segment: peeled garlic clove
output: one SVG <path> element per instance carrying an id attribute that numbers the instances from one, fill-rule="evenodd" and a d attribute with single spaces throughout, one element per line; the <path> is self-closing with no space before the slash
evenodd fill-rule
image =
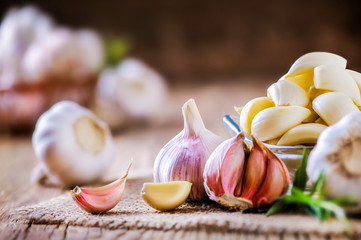
<path id="1" fill-rule="evenodd" d="M 347 208 L 348 212 L 361 213 L 361 193 L 360 189 L 361 183 L 361 141 L 361 112 L 356 112 L 346 116 L 339 121 L 322 132 L 315 147 L 309 156 L 307 168 L 307 174 L 314 183 L 317 180 L 322 171 L 325 175 L 325 195 L 329 198 L 339 198 L 346 197 L 349 199 L 356 200 L 358 204 Z"/>
<path id="2" fill-rule="evenodd" d="M 264 97 L 261 97 L 250 100 L 243 108 L 240 114 L 240 126 L 243 131 L 245 131 L 246 134 L 250 135 L 251 133 L 251 124 L 255 115 L 261 111 L 267 108 L 275 106 L 275 105 L 270 98 Z"/>
<path id="3" fill-rule="evenodd" d="M 350 97 L 356 104 L 356 105 L 361 106 L 361 100 L 360 91 L 355 81 L 343 68 L 337 67 L 330 65 L 323 65 L 315 68 L 314 71 L 314 84 L 317 89 L 322 89 L 340 92 L 344 93 Z"/>
<path id="4" fill-rule="evenodd" d="M 326 125 L 327 127 L 327 123 L 321 118 L 317 118 L 315 121 L 315 123 L 322 124 L 322 125 Z"/>
<path id="5" fill-rule="evenodd" d="M 332 125 L 348 114 L 355 112 L 359 112 L 360 111 L 351 99 L 350 97 L 343 93 L 337 92 L 329 92 L 319 96 L 313 100 L 313 108 L 316 112 L 328 125 Z"/>
<path id="6" fill-rule="evenodd" d="M 273 107 L 265 109 L 258 113 L 254 118 L 252 122 L 251 131 L 253 135 L 262 141 L 265 141 L 279 137 L 291 128 L 299 124 L 311 114 L 310 110 L 306 108 L 298 106 L 281 106 L 279 107 Z"/>
<path id="7" fill-rule="evenodd" d="M 41 167 L 44 173 L 55 181 L 60 185 L 71 186 L 93 182 L 103 176 L 110 166 L 115 156 L 115 149 L 110 130 L 106 123 L 102 121 L 86 108 L 82 107 L 76 103 L 68 101 L 63 101 L 56 104 L 41 116 L 38 121 L 32 138 L 32 142 L 35 154 L 40 162 Z"/>
<path id="8" fill-rule="evenodd" d="M 284 134 L 280 139 L 277 144 L 277 145 L 290 146 L 302 144 L 316 144 L 318 138 L 322 131 L 326 129 L 327 127 L 326 125 L 315 123 L 308 123 L 304 124 L 301 124 L 291 129 Z"/>
<path id="9" fill-rule="evenodd" d="M 191 191 L 192 183 L 185 181 L 173 181 L 175 182 L 155 183 L 144 183 L 143 187 L 141 191 L 141 195 L 143 199 L 148 205 L 157 210 L 164 211 L 172 210 L 176 208 L 186 201 Z"/>
<path id="10" fill-rule="evenodd" d="M 191 192 L 189 196 L 189 200 L 199 201 L 207 198 L 204 188 L 202 174 L 203 174 L 204 166 L 211 152 L 224 140 L 205 128 L 204 124 L 194 100 L 192 98 L 183 105 L 182 109 L 184 120 L 184 129 L 164 146 L 160 151 L 156 158 L 153 173 L 155 182 L 188 181 L 193 184 Z"/>
<path id="11" fill-rule="evenodd" d="M 81 188 L 77 186 L 71 191 L 72 197 L 79 207 L 86 211 L 90 213 L 100 213 L 105 212 L 111 209 L 117 205 L 122 198 L 125 187 L 126 180 L 129 170 L 131 166 L 131 162 L 124 176 L 109 184 L 101 187 L 91 188 Z"/>
<path id="12" fill-rule="evenodd" d="M 346 67 L 347 60 L 342 57 L 338 55 L 326 52 L 312 52 L 306 54 L 302 56 L 294 62 L 294 63 L 289 70 L 286 77 L 290 76 L 294 76 L 313 69 L 314 68 L 320 65 L 329 64 L 334 66 L 338 66 L 345 69 Z"/>
<path id="13" fill-rule="evenodd" d="M 308 117 L 303 120 L 304 123 L 312 123 L 317 119 L 319 118 L 318 114 L 312 109 L 314 108 L 311 108 L 312 104 L 309 104 L 307 108 L 311 111 L 311 113 Z"/>
<path id="14" fill-rule="evenodd" d="M 314 85 L 313 77 L 313 73 L 312 69 L 301 74 L 293 76 L 284 76 L 280 79 L 284 79 L 287 80 L 296 84 L 306 91 L 307 92 L 309 91 L 310 87 Z"/>
<path id="15" fill-rule="evenodd" d="M 253 143 L 258 142 L 258 144 L 263 150 L 267 159 L 267 166 L 265 175 L 261 186 L 258 190 L 256 194 L 251 198 L 254 208 L 261 208 L 273 203 L 276 199 L 287 191 L 289 184 L 290 178 L 289 180 L 289 175 L 288 170 L 284 163 L 270 150 L 256 139 L 257 138 L 252 137 Z"/>
<path id="16" fill-rule="evenodd" d="M 267 90 L 268 93 L 272 99 L 276 106 L 298 106 L 305 107 L 308 105 L 309 101 L 307 94 L 301 87 L 294 83 L 286 80 L 280 79 L 280 80 L 270 86 Z"/>
<path id="17" fill-rule="evenodd" d="M 360 91 L 361 89 L 361 73 L 357 72 L 352 70 L 346 69 L 346 72 L 351 75 L 351 76 L 355 81 L 359 88 Z"/>
<path id="18" fill-rule="evenodd" d="M 310 100 L 312 101 L 317 97 L 322 94 L 329 92 L 331 91 L 329 90 L 322 89 L 318 89 L 314 86 L 312 86 L 309 90 L 309 92 L 308 92 Z"/>

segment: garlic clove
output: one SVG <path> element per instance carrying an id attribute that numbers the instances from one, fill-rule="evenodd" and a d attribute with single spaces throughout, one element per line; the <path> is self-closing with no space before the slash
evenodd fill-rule
<path id="1" fill-rule="evenodd" d="M 191 191 L 192 183 L 185 181 L 173 181 L 175 182 L 155 183 L 144 183 L 143 187 L 141 191 L 141 195 L 143 199 L 148 205 L 157 210 L 163 211 L 167 211 L 172 210 L 176 208 L 185 202 L 189 195 Z"/>
<path id="2" fill-rule="evenodd" d="M 318 114 L 314 111 L 312 107 L 312 103 L 308 105 L 307 108 L 309 109 L 311 113 L 308 117 L 303 120 L 303 123 L 312 123 L 317 119 L 319 118 Z"/>
<path id="3" fill-rule="evenodd" d="M 267 90 L 267 92 L 272 99 L 276 106 L 298 106 L 305 107 L 309 104 L 309 99 L 307 94 L 304 89 L 301 88 L 301 87 L 294 83 L 286 80 L 280 79 L 275 83 L 270 86 Z"/>
<path id="4" fill-rule="evenodd" d="M 324 94 L 325 93 L 330 92 L 330 90 L 323 89 L 319 89 L 314 86 L 312 86 L 311 88 L 310 86 L 309 92 L 308 92 L 310 100 L 312 101 L 317 97 L 320 95 Z"/>
<path id="5" fill-rule="evenodd" d="M 258 143 L 258 144 L 263 150 L 267 154 L 265 154 L 267 161 L 267 166 L 265 175 L 261 186 L 251 200 L 255 208 L 261 208 L 266 206 L 274 202 L 278 197 L 286 192 L 288 188 L 290 180 L 288 170 L 284 163 L 270 150 L 266 146 L 261 143 L 254 137 L 252 139 L 254 143 Z"/>
<path id="6" fill-rule="evenodd" d="M 274 107 L 275 105 L 270 98 L 266 97 L 261 97 L 250 100 L 243 108 L 240 114 L 240 126 L 243 131 L 250 136 L 251 132 L 251 124 L 253 120 L 253 119 L 257 114 L 258 113 L 263 110 L 270 107 Z"/>
<path id="7" fill-rule="evenodd" d="M 265 141 L 279 137 L 291 128 L 299 124 L 311 114 L 310 110 L 306 108 L 298 106 L 280 106 L 278 107 L 271 107 L 263 110 L 257 114 L 254 118 L 252 122 L 251 131 L 253 135 L 262 141 Z"/>
<path id="8" fill-rule="evenodd" d="M 346 72 L 351 75 L 351 76 L 355 81 L 358 86 L 360 91 L 361 91 L 361 73 L 357 72 L 352 70 L 346 69 Z"/>
<path id="9" fill-rule="evenodd" d="M 318 138 L 322 131 L 326 129 L 327 127 L 326 125 L 315 123 L 308 123 L 304 124 L 301 124 L 291 129 L 284 134 L 280 139 L 277 144 L 277 145 L 290 146 L 302 144 L 316 144 Z"/>
<path id="10" fill-rule="evenodd" d="M 314 84 L 317 89 L 323 89 L 327 90 L 340 92 L 344 93 L 350 97 L 356 104 L 356 105 L 361 106 L 361 100 L 360 91 L 355 80 L 351 76 L 351 75 L 346 72 L 344 68 L 342 68 L 330 65 L 322 65 L 314 68 Z"/>
<path id="11" fill-rule="evenodd" d="M 326 125 L 327 127 L 327 123 L 321 118 L 317 118 L 315 121 L 315 123 L 322 124 L 322 125 Z"/>
<path id="12" fill-rule="evenodd" d="M 249 156 L 245 170 L 245 176 L 244 176 L 242 193 L 241 197 L 247 199 L 252 199 L 253 197 L 258 191 L 264 180 L 266 172 L 267 158 L 266 153 L 263 149 L 258 141 L 253 141 L 253 146 L 251 152 Z"/>
<path id="13" fill-rule="evenodd" d="M 331 125 L 335 123 L 348 114 L 351 113 L 360 111 L 351 99 L 350 97 L 343 93 L 337 92 L 330 92 L 321 95 L 314 99 L 312 103 L 313 104 L 313 108 L 316 112 L 327 124 L 327 125 Z"/>
<path id="14" fill-rule="evenodd" d="M 221 145 L 224 148 L 220 151 L 226 150 L 221 167 L 220 174 L 222 185 L 223 190 L 225 194 L 236 195 L 240 195 L 242 190 L 242 183 L 241 179 L 243 179 L 243 169 L 245 161 L 245 152 L 243 148 L 243 143 L 245 138 L 244 134 L 237 134 L 236 138 L 232 138 L 231 141 L 227 141 Z M 227 176 L 226 178 L 222 178 L 222 176 Z"/>
<path id="15" fill-rule="evenodd" d="M 298 75 L 310 70 L 320 65 L 329 64 L 334 66 L 338 66 L 345 69 L 346 67 L 347 60 L 344 58 L 338 55 L 326 52 L 312 52 L 304 55 L 297 59 L 291 67 L 288 72 L 286 76 L 286 77 Z"/>
<path id="16" fill-rule="evenodd" d="M 194 201 L 200 201 L 207 198 L 207 194 L 205 193 L 202 176 L 205 164 L 214 149 L 223 141 L 222 137 L 216 135 L 207 129 L 205 127 L 198 109 L 193 98 L 191 99 L 183 105 L 182 110 L 184 121 L 184 129 L 164 146 L 157 155 L 154 165 L 153 175 L 155 182 L 188 181 L 193 184 L 191 192 L 189 196 L 189 200 Z"/>
<path id="17" fill-rule="evenodd" d="M 284 76 L 281 78 L 294 83 L 301 87 L 301 88 L 307 92 L 309 91 L 310 87 L 314 85 L 313 77 L 313 73 L 312 69 L 301 74 L 293 76 Z"/>
<path id="18" fill-rule="evenodd" d="M 107 185 L 99 187 L 93 188 L 81 188 L 77 186 L 71 191 L 72 197 L 78 206 L 84 210 L 90 213 L 100 213 L 105 212 L 113 208 L 118 204 L 122 197 L 125 187 L 126 179 L 128 175 L 129 170 L 133 162 L 131 162 L 124 176 Z"/>

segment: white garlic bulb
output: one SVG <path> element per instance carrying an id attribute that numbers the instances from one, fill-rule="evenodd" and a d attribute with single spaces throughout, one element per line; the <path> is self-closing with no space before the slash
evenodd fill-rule
<path id="1" fill-rule="evenodd" d="M 135 59 L 126 59 L 119 64 L 116 68 L 108 68 L 103 71 L 100 76 L 96 91 L 97 104 L 102 106 L 98 114 L 114 127 L 119 127 L 124 121 L 124 116 L 134 119 L 143 119 L 147 120 L 155 118 L 161 113 L 164 108 L 164 104 L 167 102 L 168 94 L 166 83 L 162 76 L 139 60 Z M 118 110 L 115 117 L 113 109 L 117 109 Z M 106 112 L 113 112 L 113 114 L 106 114 Z M 110 111 L 106 111 L 108 107 Z"/>
<path id="2" fill-rule="evenodd" d="M 103 47 L 101 38 L 96 33 L 89 30 L 74 31 L 67 29 L 58 28 L 43 38 L 33 43 L 29 48 L 24 57 L 22 65 L 23 71 L 28 80 L 37 80 L 48 77 L 55 77 L 58 79 L 64 79 L 71 80 L 75 79 L 79 81 L 83 80 L 99 71 L 103 63 Z"/>
<path id="3" fill-rule="evenodd" d="M 23 73 L 21 68 L 23 55 L 24 55 L 28 48 L 33 42 L 43 38 L 53 30 L 53 23 L 50 17 L 46 15 L 33 6 L 27 6 L 17 9 L 18 8 L 13 8 L 8 11 L 1 24 L 0 29 L 0 88 L 7 89 L 27 77 Z"/>
<path id="4" fill-rule="evenodd" d="M 88 183 L 96 180 L 102 177 L 109 167 L 115 157 L 115 149 L 110 130 L 106 123 L 102 121 L 90 111 L 73 102 L 67 101 L 63 101 L 56 104 L 41 116 L 38 121 L 32 139 L 33 147 L 36 155 L 40 162 L 41 171 L 47 176 L 50 182 L 59 185 L 70 186 Z"/>
<path id="5" fill-rule="evenodd" d="M 358 202 L 357 206 L 348 208 L 347 211 L 361 213 L 361 127 L 361 112 L 356 112 L 343 117 L 340 121 L 325 129 L 321 134 L 314 149 L 311 152 L 308 160 L 307 173 L 312 181 L 316 181 L 321 173 L 324 172 L 325 176 L 325 195 L 331 198 L 346 197 L 350 197 Z"/>

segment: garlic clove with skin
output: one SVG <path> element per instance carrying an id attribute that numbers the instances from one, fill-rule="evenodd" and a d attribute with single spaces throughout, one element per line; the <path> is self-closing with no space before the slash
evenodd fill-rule
<path id="1" fill-rule="evenodd" d="M 244 144 L 244 136 L 241 132 L 239 135 L 225 141 L 216 148 L 207 161 L 204 171 L 204 185 L 207 193 L 210 199 L 230 208 L 234 209 L 243 210 L 254 208 L 261 208 L 266 207 L 275 201 L 281 195 L 286 192 L 289 184 L 289 173 L 284 163 L 270 150 L 260 142 L 256 138 L 252 137 L 253 145 L 248 159 L 245 159 Z"/>
<path id="2" fill-rule="evenodd" d="M 109 168 L 115 156 L 115 149 L 110 130 L 106 123 L 97 118 L 92 112 L 76 103 L 69 101 L 63 101 L 56 104 L 41 116 L 38 121 L 32 138 L 32 142 L 35 154 L 40 162 L 41 169 L 45 176 L 50 179 L 53 184 L 65 186 L 71 186 L 89 183 L 101 178 Z M 44 178 L 39 174 L 38 179 Z"/>
<path id="3" fill-rule="evenodd" d="M 113 208 L 118 204 L 122 197 L 125 187 L 126 180 L 129 170 L 131 166 L 132 162 L 131 161 L 125 175 L 111 183 L 104 186 L 93 188 L 81 188 L 77 186 L 71 191 L 72 197 L 78 206 L 84 210 L 90 213 L 100 213 L 105 212 Z"/>
<path id="4" fill-rule="evenodd" d="M 192 190 L 189 196 L 189 200 L 194 201 L 199 201 L 208 198 L 204 190 L 202 174 L 203 174 L 204 166 L 209 156 L 212 152 L 224 139 L 205 128 L 203 121 L 194 100 L 190 99 L 183 105 L 182 110 L 184 121 L 184 129 L 164 146 L 157 155 L 154 165 L 154 169 L 153 173 L 155 182 L 188 181 L 192 183 Z"/>

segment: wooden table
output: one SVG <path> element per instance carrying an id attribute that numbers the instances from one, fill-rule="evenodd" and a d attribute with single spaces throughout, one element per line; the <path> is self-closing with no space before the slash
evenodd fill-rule
<path id="1" fill-rule="evenodd" d="M 9 210 L 21 206 L 33 204 L 50 199 L 63 193 L 64 189 L 39 186 L 30 181 L 32 170 L 37 163 L 31 144 L 31 136 L 16 137 L 4 135 L 0 137 L 0 209 L 0 239 L 113 239 L 117 238 L 132 239 L 216 239 L 221 238 L 238 239 L 243 235 L 230 233 L 218 233 L 210 234 L 204 231 L 197 232 L 187 231 L 170 231 L 166 232 L 140 229 L 134 230 L 112 230 L 104 228 L 88 228 L 63 225 L 21 224 L 10 224 L 4 216 Z M 241 106 L 254 97 L 265 95 L 267 86 L 273 81 L 258 81 L 250 79 L 236 79 L 236 81 L 221 83 L 213 83 L 206 86 L 189 86 L 173 88 L 172 92 L 173 110 L 169 110 L 169 122 L 163 126 L 135 128 L 123 131 L 114 136 L 117 149 L 118 156 L 111 171 L 107 174 L 106 179 L 113 179 L 118 177 L 129 161 L 132 156 L 135 160 L 130 176 L 134 178 L 138 176 L 151 173 L 155 157 L 162 146 L 183 128 L 182 124 L 181 107 L 184 102 L 191 97 L 195 98 L 206 125 L 210 129 L 219 134 L 224 136 L 228 134 L 223 127 L 222 118 L 223 114 L 235 113 L 233 109 L 235 105 Z M 257 238 L 265 239 L 261 235 Z M 242 236 L 247 237 L 247 233 Z M 288 236 L 294 238 L 298 236 Z"/>

